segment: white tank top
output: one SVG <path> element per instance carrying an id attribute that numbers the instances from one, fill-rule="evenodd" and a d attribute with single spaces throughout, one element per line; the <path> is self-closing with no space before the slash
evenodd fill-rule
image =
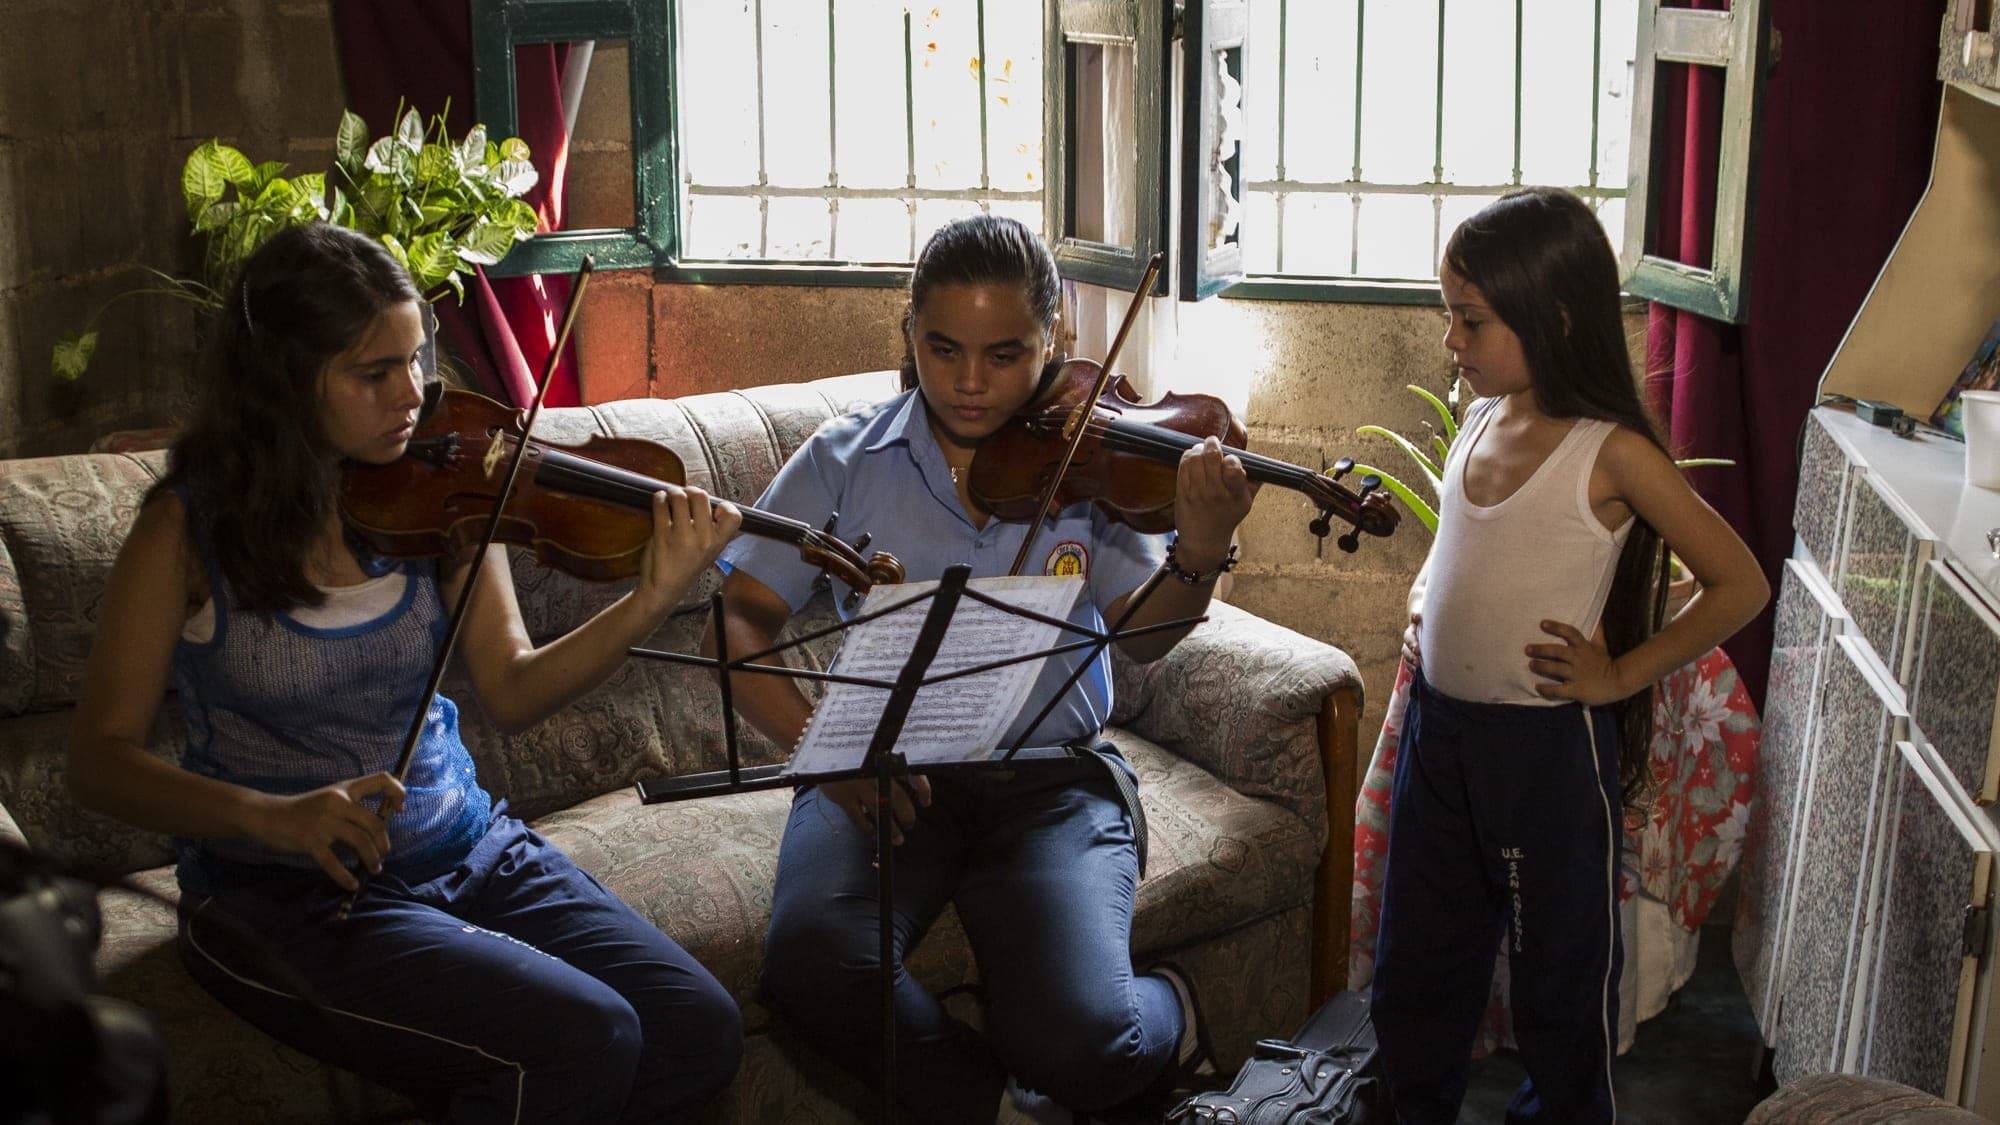
<path id="1" fill-rule="evenodd" d="M 1544 681 L 1530 670 L 1525 645 L 1560 641 L 1540 630 L 1543 619 L 1569 623 L 1588 636 L 1596 632 L 1632 520 L 1614 532 L 1604 527 L 1590 508 L 1589 481 L 1600 449 L 1616 425 L 1603 420 L 1579 419 L 1539 467 L 1511 496 L 1488 508 L 1475 505 L 1465 497 L 1464 464 L 1489 424 L 1499 400 L 1490 398 L 1476 405 L 1448 456 L 1440 487 L 1439 528 L 1427 562 L 1419 641 L 1425 677 L 1439 692 L 1470 701 L 1554 706 L 1534 690 Z"/>

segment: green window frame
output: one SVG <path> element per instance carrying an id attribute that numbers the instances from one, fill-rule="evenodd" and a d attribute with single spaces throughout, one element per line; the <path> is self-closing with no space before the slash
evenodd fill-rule
<path id="1" fill-rule="evenodd" d="M 1761 0 L 1732 0 L 1728 11 L 1666 7 L 1658 0 L 1648 0 L 1640 12 L 1628 205 L 1624 243 L 1625 289 L 1630 294 L 1729 323 L 1743 323 L 1747 318 L 1751 231 L 1767 42 L 1770 37 L 1769 10 Z M 1705 268 L 1646 252 L 1658 214 L 1659 186 L 1647 173 L 1661 146 L 1670 140 L 1658 126 L 1666 111 L 1655 97 L 1660 63 L 1681 63 L 1723 69 L 1724 85 L 1711 263 Z"/>
<path id="2" fill-rule="evenodd" d="M 488 273 L 499 276 L 576 271 L 586 254 L 594 256 L 597 269 L 672 268 L 679 242 L 675 184 L 679 165 L 672 127 L 673 23 L 668 5 L 627 0 L 471 0 L 475 113 L 494 137 L 518 135 L 515 47 L 524 45 L 606 39 L 628 40 L 633 64 L 630 68 L 635 224 L 624 229 L 550 232 L 521 243 Z"/>

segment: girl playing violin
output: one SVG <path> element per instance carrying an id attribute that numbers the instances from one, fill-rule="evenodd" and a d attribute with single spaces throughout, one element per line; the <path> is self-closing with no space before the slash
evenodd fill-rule
<path id="1" fill-rule="evenodd" d="M 680 947 L 486 795 L 459 734 L 454 702 L 436 697 L 404 782 L 385 771 L 396 759 L 470 563 L 389 563 L 346 536 L 334 496 L 342 459 L 385 464 L 403 454 L 419 409 L 423 307 L 407 273 L 371 238 L 319 223 L 277 233 L 248 260 L 215 327 L 195 413 L 131 530 L 111 575 L 70 743 L 68 783 L 80 804 L 179 839 L 180 955 L 192 975 L 225 1005 L 284 1043 L 407 1094 L 427 1113 L 455 1121 L 655 1121 L 704 1102 L 732 1078 L 740 1053 L 740 1014 L 730 995 Z M 459 649 L 481 702 L 502 729 L 525 729 L 601 683 L 664 618 L 739 526 L 738 511 L 689 487 L 655 495 L 652 536 L 635 589 L 582 627 L 538 649 L 526 635 L 503 550 L 486 555 Z M 156 712 L 169 684 L 177 691 L 189 738 L 178 766 L 146 752 Z M 286 978 L 267 971 L 277 949 L 291 969 Z M 294 979 L 311 986 L 312 1006 L 291 992 Z M 262 950 L 238 943 L 246 927 Z"/>
<path id="2" fill-rule="evenodd" d="M 904 846 L 897 862 L 896 955 L 901 961 L 948 903 L 954 903 L 977 955 L 987 1011 L 984 1035 L 953 1019 L 921 985 L 897 968 L 898 1093 L 923 1121 L 972 1122 L 1028 1112 L 1063 1120 L 1069 1111 L 1100 1111 L 1160 1092 L 1199 1051 L 1191 990 L 1175 970 L 1135 974 L 1128 944 L 1139 869 L 1132 816 L 1109 769 L 1137 778 L 1100 735 L 1112 711 L 1108 654 L 1093 664 L 1033 734 L 1033 744 L 1090 747 L 1070 763 L 936 778 L 898 792 L 889 823 L 873 823 L 873 781 L 826 783 L 797 792 L 781 848 L 763 982 L 774 1008 L 814 1045 L 865 1080 L 878 1074 L 876 830 Z M 902 395 L 823 425 L 782 469 L 757 506 L 811 522 L 837 510 L 843 539 L 863 527 L 919 581 L 966 562 L 976 577 L 1006 575 L 1029 527 L 990 518 L 969 492 L 967 470 L 982 443 L 1033 397 L 1053 351 L 1059 280 L 1050 251 L 1018 221 L 983 215 L 952 222 L 929 239 L 911 274 Z M 1130 626 L 1199 615 L 1232 556 L 1231 535 L 1250 508 L 1252 490 L 1241 464 L 1210 440 L 1189 451 L 1178 463 L 1175 539 L 1136 533 L 1083 502 L 1059 511 L 1042 527 L 1025 574 L 1082 574 L 1086 586 L 1070 620 L 1100 630 L 1156 569 L 1169 572 Z M 725 620 L 731 652 L 763 650 L 811 596 L 816 572 L 788 550 L 745 538 L 726 551 Z M 736 680 L 735 704 L 752 725 L 783 747 L 798 741 L 812 707 L 791 680 L 745 674 Z M 1054 658 L 1022 714 L 1027 717 L 1056 695 L 1073 666 Z M 1186 630 L 1122 642 L 1128 655 L 1145 662 L 1166 654 Z"/>

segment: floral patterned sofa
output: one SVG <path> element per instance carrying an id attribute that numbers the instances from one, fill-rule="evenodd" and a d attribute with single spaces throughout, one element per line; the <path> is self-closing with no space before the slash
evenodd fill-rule
<path id="1" fill-rule="evenodd" d="M 1140 772 L 1152 831 L 1150 869 L 1139 894 L 1134 942 L 1141 958 L 1171 951 L 1206 985 L 1203 999 L 1225 1066 L 1233 1068 L 1258 1037 L 1292 1030 L 1315 990 L 1337 985 L 1346 943 L 1349 837 L 1339 824 L 1330 840 L 1325 808 L 1352 809 L 1359 677 L 1345 653 L 1219 603 L 1208 621 L 1166 659 L 1148 667 L 1119 665 L 1116 741 Z M 865 1090 L 792 1042 L 757 1001 L 757 977 L 788 794 L 772 791 L 672 805 L 641 806 L 631 787 L 637 778 L 718 768 L 723 759 L 718 693 L 701 670 L 636 659 L 571 709 L 517 736 L 502 737 L 469 705 L 464 726 L 485 786 L 688 948 L 729 986 L 745 1008 L 748 1039 L 743 1070 L 715 1120 L 827 1122 L 873 1118 Z M 172 899 L 169 842 L 77 809 L 63 788 L 64 743 L 107 572 L 144 491 L 163 469 L 160 452 L 0 461 L 0 830 L 96 874 Z M 184 974 L 174 950 L 171 907 L 117 887 L 100 896 L 106 929 L 97 962 L 105 991 L 146 1006 L 164 1030 L 177 1121 L 325 1120 L 332 1112 L 329 1078 L 319 1065 L 276 1044 L 220 1008 Z M 681 453 L 693 483 L 733 498 L 754 499 L 787 456 L 828 416 L 894 393 L 894 373 L 881 372 L 738 392 L 545 411 L 539 433 L 566 443 L 597 433 L 660 439 Z M 550 638 L 583 620 L 619 592 L 540 569 L 516 551 L 513 563 L 524 617 L 535 637 Z M 957 920 L 948 914 L 913 959 L 912 970 L 939 990 L 971 981 L 975 969 Z M 712 587 L 704 583 L 652 644 L 692 652 Z M 156 728 L 155 753 L 177 757 L 183 735 L 170 700 Z M 749 736 L 745 761 L 776 761 L 774 748 Z M 385 1093 L 362 1090 L 375 1108 L 394 1107 Z M 471 699 L 461 678 L 445 688 L 462 701 Z"/>

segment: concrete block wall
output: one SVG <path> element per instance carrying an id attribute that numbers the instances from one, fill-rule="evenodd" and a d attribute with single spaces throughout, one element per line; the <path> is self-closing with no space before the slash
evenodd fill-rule
<path id="1" fill-rule="evenodd" d="M 90 371 L 77 384 L 61 384 L 49 371 L 50 349 L 63 333 L 82 329 L 104 302 L 147 281 L 139 266 L 188 273 L 200 263 L 181 202 L 178 173 L 188 150 L 212 136 L 238 146 L 254 161 L 277 159 L 315 168 L 330 161 L 342 96 L 327 0 L 17 0 L 7 5 L 0 43 L 0 456 L 31 456 L 80 450 L 108 429 L 163 424 L 177 407 L 196 344 L 193 317 L 184 305 L 160 297 L 121 298 L 98 320 L 99 348 Z"/>

